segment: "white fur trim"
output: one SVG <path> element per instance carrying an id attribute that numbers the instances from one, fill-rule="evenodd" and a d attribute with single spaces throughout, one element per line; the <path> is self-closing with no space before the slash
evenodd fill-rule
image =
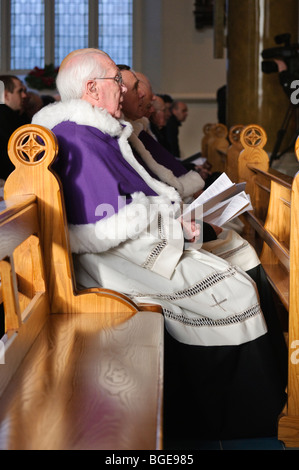
<path id="1" fill-rule="evenodd" d="M 186 198 L 193 195 L 198 191 L 204 188 L 205 183 L 201 176 L 195 171 L 192 170 L 187 173 L 183 175 L 178 178 L 179 182 L 182 184 L 183 188 L 183 194 L 181 194 L 182 198 Z"/>
<path id="2" fill-rule="evenodd" d="M 138 137 L 141 131 L 145 130 L 142 120 L 131 122 L 133 128 L 133 132 L 130 137 L 130 142 L 134 148 L 138 153 L 150 170 L 159 177 L 159 179 L 171 186 L 173 186 L 179 193 L 183 199 L 191 196 L 204 187 L 204 182 L 200 175 L 196 171 L 191 171 L 177 178 L 173 173 L 172 170 L 160 164 L 152 157 L 151 153 L 147 150 L 142 142 Z"/>
<path id="3" fill-rule="evenodd" d="M 91 104 L 84 100 L 72 100 L 65 102 L 57 102 L 49 105 L 41 109 L 38 113 L 33 116 L 32 123 L 44 126 L 52 130 L 57 125 L 64 121 L 69 121 L 74 122 L 79 125 L 85 125 L 97 128 L 103 132 L 115 137 L 121 135 L 123 128 L 120 122 L 109 114 L 107 110 L 100 108 L 93 107 Z M 130 124 L 126 123 L 128 129 L 132 133 L 132 128 Z"/>
<path id="4" fill-rule="evenodd" d="M 154 159 L 149 151 L 145 147 L 141 140 L 137 136 L 134 132 L 131 135 L 129 140 L 134 149 L 136 150 L 144 162 L 153 173 L 159 177 L 159 179 L 170 186 L 174 187 L 179 193 L 181 196 L 183 192 L 183 185 L 179 182 L 178 178 L 176 178 L 171 170 L 160 164 Z"/>
<path id="5" fill-rule="evenodd" d="M 138 173 L 147 184 L 158 194 L 162 196 L 167 196 L 170 201 L 178 202 L 181 200 L 179 192 L 177 192 L 174 186 L 165 184 L 165 182 L 159 181 L 151 177 L 145 169 L 136 159 L 129 144 L 128 139 L 134 148 L 133 142 L 137 139 L 143 147 L 145 149 L 141 142 L 134 134 L 128 133 L 124 130 L 122 135 L 118 138 L 119 146 L 123 156 L 126 160 Z M 154 160 L 150 154 L 149 155 L 151 160 Z"/>
<path id="6" fill-rule="evenodd" d="M 142 131 L 148 132 L 149 128 L 149 121 L 145 119 L 147 118 L 142 118 L 134 121 L 131 121 L 129 120 L 133 128 L 133 130 L 137 136 L 137 138 Z"/>

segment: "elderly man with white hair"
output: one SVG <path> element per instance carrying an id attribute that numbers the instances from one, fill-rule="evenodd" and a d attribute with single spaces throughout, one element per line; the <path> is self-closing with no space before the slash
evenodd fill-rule
<path id="1" fill-rule="evenodd" d="M 120 291 L 137 301 L 158 303 L 162 306 L 165 322 L 164 431 L 165 447 L 171 446 L 171 438 L 216 438 L 267 435 L 275 433 L 277 418 L 283 407 L 285 382 L 277 360 L 277 344 L 268 328 L 259 301 L 255 285 L 245 272 L 222 259 L 199 249 L 185 248 L 182 224 L 177 217 L 182 199 L 175 189 L 152 177 L 136 160 L 128 140 L 132 130 L 131 124 L 120 119 L 125 88 L 119 69 L 106 53 L 88 49 L 78 51 L 66 59 L 58 74 L 57 85 L 62 101 L 43 108 L 34 118 L 32 122 L 51 128 L 58 138 L 59 152 L 55 168 L 62 182 L 77 280 L 82 287 L 98 285 Z"/>

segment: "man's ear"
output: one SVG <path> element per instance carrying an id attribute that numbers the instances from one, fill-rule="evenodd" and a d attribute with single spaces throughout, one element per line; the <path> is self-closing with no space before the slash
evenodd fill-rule
<path id="1" fill-rule="evenodd" d="M 94 99 L 98 99 L 99 94 L 97 88 L 96 83 L 94 80 L 90 80 L 86 82 L 85 91 L 85 93 L 89 96 Z"/>
<path id="2" fill-rule="evenodd" d="M 4 101 L 6 104 L 9 100 L 9 93 L 7 89 L 4 89 Z"/>

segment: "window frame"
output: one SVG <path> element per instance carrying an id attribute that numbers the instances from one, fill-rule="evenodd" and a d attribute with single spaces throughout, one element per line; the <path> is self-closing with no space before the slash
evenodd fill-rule
<path id="1" fill-rule="evenodd" d="M 1 73 L 4 74 L 11 73 L 17 75 L 26 75 L 30 69 L 10 69 L 10 47 L 5 47 L 6 44 L 10 44 L 11 20 L 10 22 L 11 0 L 1 0 L 1 20 L 0 24 L 1 28 L 1 43 L 0 66 Z M 45 64 L 54 63 L 55 51 L 55 44 L 54 40 L 55 36 L 55 5 L 53 0 L 45 0 L 45 18 L 48 18 L 45 22 L 45 33 L 44 37 L 45 55 Z M 88 40 L 88 47 L 94 48 L 98 48 L 98 35 L 99 31 L 98 22 L 99 7 L 98 3 L 93 0 L 88 0 L 89 4 L 89 17 Z M 138 0 L 133 0 L 133 24 L 132 59 L 134 64 L 135 37 L 134 32 L 136 23 L 135 12 L 137 12 L 137 4 Z"/>

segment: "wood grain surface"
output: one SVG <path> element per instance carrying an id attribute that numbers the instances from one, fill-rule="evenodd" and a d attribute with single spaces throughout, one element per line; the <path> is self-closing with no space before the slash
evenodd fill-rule
<path id="1" fill-rule="evenodd" d="M 161 353 L 163 345 L 163 317 L 153 312 L 140 312 L 128 320 L 123 321 L 127 314 L 108 315 L 67 315 L 63 314 L 51 315 L 17 373 L 1 398 L 0 407 L 0 449 L 36 450 L 41 449 L 73 450 L 86 449 L 154 449 L 161 446 L 160 426 L 161 422 L 163 357 Z"/>

